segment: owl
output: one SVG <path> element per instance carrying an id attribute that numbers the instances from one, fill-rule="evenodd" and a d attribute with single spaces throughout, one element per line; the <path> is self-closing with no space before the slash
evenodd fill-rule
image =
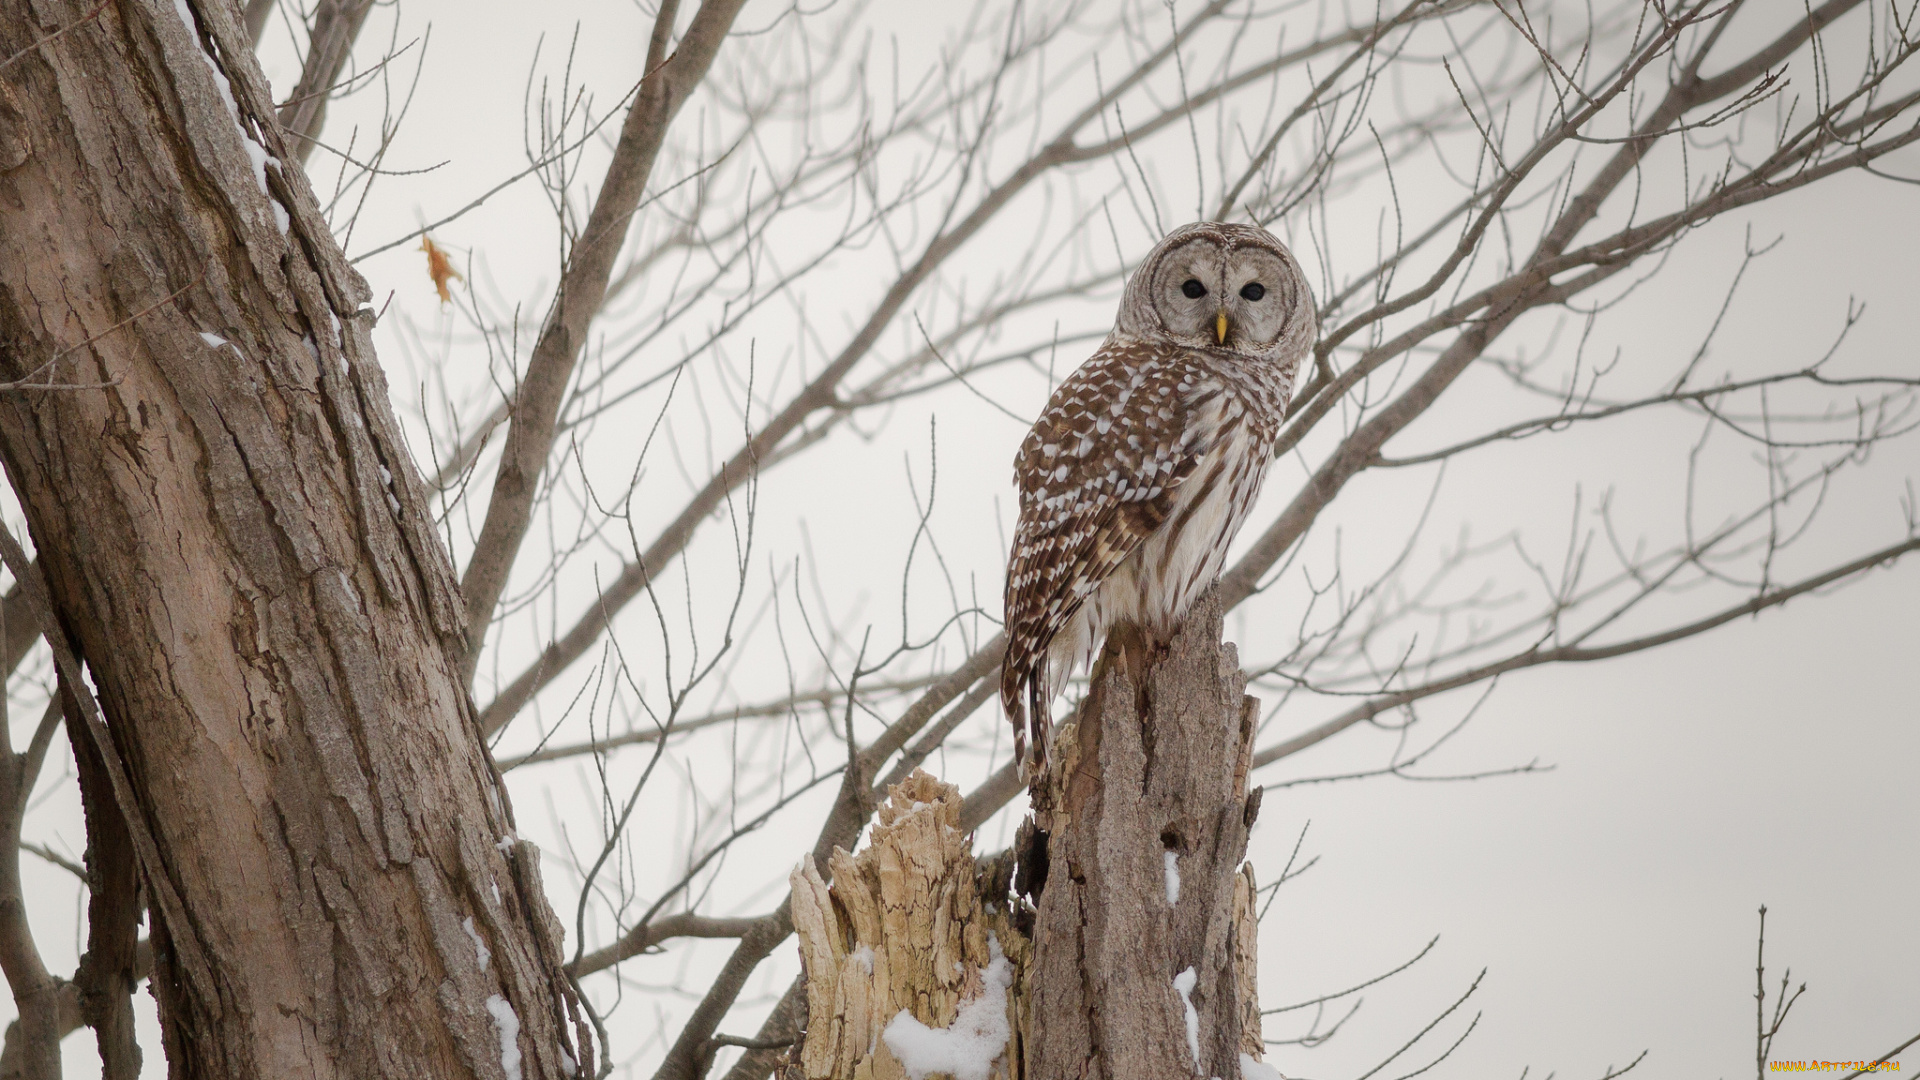
<path id="1" fill-rule="evenodd" d="M 1032 777 L 1044 771 L 1052 701 L 1076 666 L 1089 663 L 1111 627 L 1130 622 L 1164 642 L 1221 571 L 1227 550 L 1258 495 L 1299 367 L 1316 337 L 1315 299 L 1297 262 L 1282 242 L 1258 226 L 1200 221 L 1175 230 L 1152 250 L 1124 287 L 1115 327 L 1096 353 L 1059 386 L 1020 447 L 1014 466 L 1020 511 L 1007 574 L 1004 614 L 1008 640 L 1001 678 L 1002 703 L 1015 729 L 1016 752 Z M 1033 733 L 1032 756 L 1026 756 L 1026 731 Z"/>

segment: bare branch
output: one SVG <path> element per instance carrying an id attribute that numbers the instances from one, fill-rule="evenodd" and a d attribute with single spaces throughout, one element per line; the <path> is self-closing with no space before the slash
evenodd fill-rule
<path id="1" fill-rule="evenodd" d="M 1660 632 L 1602 646 L 1569 645 L 1555 648 L 1533 649 L 1414 688 L 1380 696 L 1281 743 L 1256 752 L 1253 759 L 1254 767 L 1264 766 L 1304 750 L 1360 722 L 1427 697 L 1497 677 L 1508 672 L 1549 663 L 1578 663 L 1609 659 L 1681 640 L 1758 612 L 1880 566 L 1889 566 L 1904 556 L 1920 549 L 1920 536 L 1893 545 L 1788 586 L 1773 589 L 1717 613 Z"/>
<path id="2" fill-rule="evenodd" d="M 672 938 L 739 938 L 758 927 L 768 924 L 771 916 L 743 918 L 716 918 L 685 913 L 663 917 L 634 928 L 613 944 L 583 956 L 569 966 L 569 971 L 577 977 L 606 969 L 622 961 L 650 950 Z"/>
<path id="3" fill-rule="evenodd" d="M 553 443 L 555 419 L 594 313 L 599 309 L 614 264 L 671 123 L 709 68 L 744 0 L 705 0 L 678 45 L 668 54 L 677 2 L 666 0 L 658 13 L 641 83 L 583 234 L 570 252 L 566 274 L 514 401 L 514 413 L 482 532 L 462 579 L 472 651 L 469 668 L 471 672 L 508 574 L 530 522 L 534 498 Z"/>
<path id="4" fill-rule="evenodd" d="M 291 147 L 303 166 L 311 154 L 324 123 L 329 97 L 338 80 L 375 0 L 319 0 L 315 6 L 306 55 L 299 80 L 278 114 L 279 123 L 292 138 Z M 250 0 L 245 15 L 247 30 L 257 46 L 272 0 Z"/>

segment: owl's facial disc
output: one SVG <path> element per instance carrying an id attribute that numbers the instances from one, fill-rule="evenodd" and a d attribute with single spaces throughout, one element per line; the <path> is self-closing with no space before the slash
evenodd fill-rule
<path id="1" fill-rule="evenodd" d="M 1292 366 L 1310 344 L 1317 325 L 1312 296 L 1297 264 L 1281 242 L 1257 226 L 1202 221 L 1176 230 L 1159 244 L 1127 284 L 1115 326 L 1124 335 L 1197 349 L 1219 350 Z"/>
<path id="2" fill-rule="evenodd" d="M 1201 235 L 1167 249 L 1156 267 L 1150 287 L 1154 311 L 1168 337 L 1187 345 L 1260 352 L 1272 346 L 1284 332 L 1294 304 L 1294 272 L 1275 251 L 1264 247 L 1223 245 L 1213 236 Z"/>

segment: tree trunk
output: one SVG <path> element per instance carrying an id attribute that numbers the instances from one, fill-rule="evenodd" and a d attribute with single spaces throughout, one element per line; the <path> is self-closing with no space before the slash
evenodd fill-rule
<path id="1" fill-rule="evenodd" d="M 152 1 L 0 0 L 0 209 L 0 379 L 0 455 L 29 522 L 62 635 L 86 663 L 106 718 L 93 726 L 139 855 L 154 925 L 155 989 L 174 1077 L 553 1077 L 575 1073 L 586 1045 L 531 845 L 517 842 L 502 782 L 485 749 L 461 675 L 465 610 L 370 345 L 369 289 L 346 263 L 280 134 L 236 4 Z"/>
<path id="2" fill-rule="evenodd" d="M 1259 809 L 1259 791 L 1248 794 L 1248 770 L 1257 712 L 1232 646 L 1221 644 L 1222 607 L 1209 593 L 1169 644 L 1148 643 L 1130 626 L 1112 634 L 1073 724 L 1059 735 L 1054 769 L 1035 793 L 1037 834 L 1027 856 L 1029 883 L 1036 895 L 1026 1080 L 1166 1080 L 1173 1077 L 1239 1077 L 1244 1055 L 1257 1062 L 1263 1052 L 1255 993 L 1251 868 L 1242 869 L 1248 832 Z"/>

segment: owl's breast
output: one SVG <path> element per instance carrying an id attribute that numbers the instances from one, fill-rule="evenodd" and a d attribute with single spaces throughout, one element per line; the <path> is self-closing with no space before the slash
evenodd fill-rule
<path id="1" fill-rule="evenodd" d="M 1239 396 L 1224 388 L 1210 397 L 1204 388 L 1195 397 L 1188 421 L 1199 458 L 1193 471 L 1176 492 L 1165 521 L 1138 551 L 1131 576 L 1139 594 L 1139 619 L 1159 632 L 1169 632 L 1222 570 L 1228 549 L 1258 497 L 1273 441 L 1272 431 Z"/>

